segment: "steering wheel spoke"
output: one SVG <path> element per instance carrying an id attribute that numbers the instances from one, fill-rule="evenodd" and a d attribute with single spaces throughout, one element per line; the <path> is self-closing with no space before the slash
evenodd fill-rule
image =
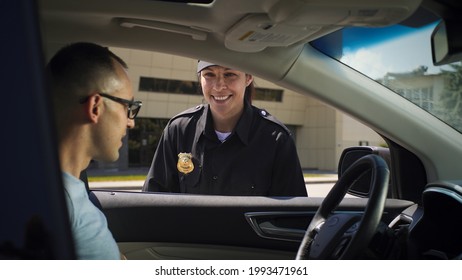
<path id="1" fill-rule="evenodd" d="M 317 212 L 310 223 L 301 244 L 297 254 L 297 259 L 354 259 L 365 249 L 376 230 L 383 212 L 388 189 L 389 171 L 387 166 L 384 160 L 378 156 L 374 155 L 368 155 L 356 161 L 344 174 L 338 181 L 323 201 Z M 343 199 L 352 183 L 367 170 L 372 170 L 371 193 L 368 202 L 363 214 L 337 213 L 333 213 Z"/>

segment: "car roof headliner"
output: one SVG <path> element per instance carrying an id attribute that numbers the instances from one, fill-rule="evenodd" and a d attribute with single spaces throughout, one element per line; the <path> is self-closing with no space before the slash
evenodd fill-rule
<path id="1" fill-rule="evenodd" d="M 276 81 L 282 79 L 298 57 L 305 43 L 347 25 L 364 26 L 385 26 L 403 20 L 415 11 L 421 0 L 395 0 L 384 2 L 380 0 L 357 0 L 348 2 L 343 0 L 283 0 L 230 0 L 214 1 L 210 4 L 187 4 L 174 1 L 86 0 L 74 1 L 52 0 L 39 0 L 42 33 L 48 49 L 57 48 L 69 42 L 82 41 L 96 42 L 104 45 L 161 52 L 212 61 L 247 71 L 264 78 L 270 78 Z M 245 41 L 239 32 L 254 28 L 253 24 L 266 24 L 270 22 L 272 27 L 272 35 L 277 36 L 291 32 L 297 38 L 290 42 L 283 41 L 280 48 L 276 39 L 266 45 L 264 40 L 257 42 Z M 371 16 L 362 18 L 358 16 L 347 18 L 354 13 L 362 13 L 373 9 L 378 13 L 377 19 L 371 20 Z M 278 28 L 282 31 L 278 35 Z"/>

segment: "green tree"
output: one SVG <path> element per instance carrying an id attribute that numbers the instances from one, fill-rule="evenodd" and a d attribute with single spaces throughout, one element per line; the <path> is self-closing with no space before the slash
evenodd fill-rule
<path id="1" fill-rule="evenodd" d="M 149 167 L 151 163 L 154 153 L 156 149 L 163 130 L 167 123 L 168 119 L 140 118 L 136 118 L 135 128 L 128 130 L 129 136 L 128 144 L 129 148 L 129 166 L 132 167 L 141 167 L 139 166 Z"/>

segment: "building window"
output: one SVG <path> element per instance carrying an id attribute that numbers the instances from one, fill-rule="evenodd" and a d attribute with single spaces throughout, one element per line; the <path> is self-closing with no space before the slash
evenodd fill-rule
<path id="1" fill-rule="evenodd" d="M 432 111 L 434 107 L 433 103 L 434 105 L 433 88 L 412 88 L 410 89 L 398 89 L 397 92 L 402 96 L 417 105 L 428 111 Z"/>
<path id="2" fill-rule="evenodd" d="M 165 93 L 179 94 L 202 95 L 198 87 L 198 83 L 191 81 L 185 81 L 164 79 L 144 77 L 140 77 L 139 90 L 140 91 L 158 92 Z"/>
<path id="3" fill-rule="evenodd" d="M 148 77 L 140 77 L 139 91 L 144 91 L 160 93 L 179 94 L 202 95 L 201 91 L 200 91 L 198 82 L 191 81 L 187 81 L 164 79 Z M 255 92 L 254 100 L 269 101 L 278 102 L 282 102 L 283 90 L 277 89 L 272 89 L 256 87 Z"/>
<path id="4" fill-rule="evenodd" d="M 255 96 L 252 98 L 255 100 L 267 101 L 282 102 L 282 100 L 283 90 L 276 89 L 260 88 L 255 88 Z"/>

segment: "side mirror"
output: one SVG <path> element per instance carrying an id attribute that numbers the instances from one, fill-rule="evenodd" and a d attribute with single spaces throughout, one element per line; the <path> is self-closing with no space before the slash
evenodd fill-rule
<path id="1" fill-rule="evenodd" d="M 431 43 L 433 63 L 436 66 L 442 65 L 462 60 L 462 22 L 458 21 L 454 21 L 442 20 L 435 28 L 431 36 Z"/>
<path id="2" fill-rule="evenodd" d="M 347 169 L 357 160 L 364 156 L 371 154 L 375 154 L 380 156 L 384 159 L 390 169 L 391 158 L 390 157 L 390 153 L 388 148 L 369 146 L 353 146 L 345 149 L 342 153 L 339 162 L 338 169 L 338 173 L 339 179 Z M 348 193 L 349 194 L 360 197 L 368 197 L 370 192 L 371 171 L 367 171 L 360 176 L 349 188 Z M 390 185 L 389 187 L 389 193 L 390 191 Z"/>

